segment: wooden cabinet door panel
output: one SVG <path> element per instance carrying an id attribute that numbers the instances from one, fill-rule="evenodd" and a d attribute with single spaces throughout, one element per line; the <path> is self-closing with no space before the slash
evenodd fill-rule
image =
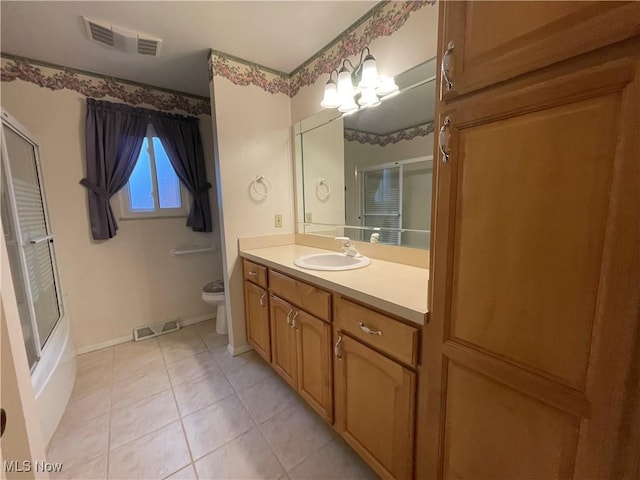
<path id="1" fill-rule="evenodd" d="M 419 478 L 610 478 L 623 410 L 624 386 L 634 346 L 627 333 L 637 330 L 640 227 L 640 162 L 640 43 L 608 57 L 597 56 L 597 64 L 577 58 L 574 71 L 564 68 L 537 74 L 440 108 L 440 121 L 450 117 L 449 163 L 437 163 L 434 250 L 431 272 L 433 283 L 431 319 L 426 332 L 422 363 L 428 367 L 426 415 L 421 417 L 418 459 Z"/>
<path id="2" fill-rule="evenodd" d="M 290 320 L 292 315 L 295 310 L 293 306 L 279 298 L 272 295 L 270 299 L 271 313 L 271 332 L 272 366 L 295 390 L 297 387 L 296 345 L 295 330 L 291 325 Z"/>
<path id="3" fill-rule="evenodd" d="M 330 325 L 316 318 L 301 311 L 297 311 L 295 318 L 297 353 L 298 391 L 303 398 L 324 418 L 331 423 L 333 422 L 333 407 L 331 331 Z"/>
<path id="4" fill-rule="evenodd" d="M 336 429 L 350 445 L 366 459 L 380 475 L 387 478 L 412 479 L 413 471 L 415 392 L 416 373 L 387 358 L 362 344 L 339 332 L 333 340 L 340 341 L 338 349 L 339 358 L 334 359 L 335 370 Z"/>
<path id="5" fill-rule="evenodd" d="M 442 93 L 444 99 L 473 91 L 619 41 L 640 33 L 640 6 L 639 2 L 521 1 L 457 2 L 440 2 L 440 15 L 447 19 L 441 31 L 440 45 L 443 53 L 451 41 L 455 45 L 450 56 L 450 77 L 454 87 L 448 91 L 443 81 Z"/>
<path id="6" fill-rule="evenodd" d="M 268 296 L 267 291 L 245 280 L 245 314 L 247 330 L 247 337 L 248 341 L 255 349 L 267 362 L 271 362 L 271 347 Z"/>

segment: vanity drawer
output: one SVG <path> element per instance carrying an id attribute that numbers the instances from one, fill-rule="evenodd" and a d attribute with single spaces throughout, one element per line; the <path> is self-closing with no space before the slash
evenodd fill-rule
<path id="1" fill-rule="evenodd" d="M 269 277 L 270 289 L 273 294 L 288 301 L 322 320 L 329 321 L 331 309 L 331 294 L 306 283 L 292 278 L 275 271 L 269 269 Z"/>
<path id="2" fill-rule="evenodd" d="M 340 297 L 336 298 L 336 318 L 334 319 L 335 331 L 341 330 L 408 365 L 416 366 L 418 353 L 418 329 L 400 322 L 390 317 Z"/>
<path id="3" fill-rule="evenodd" d="M 243 258 L 243 269 L 244 279 L 256 284 L 264 288 L 267 288 L 267 268 L 263 266 L 257 264 Z"/>

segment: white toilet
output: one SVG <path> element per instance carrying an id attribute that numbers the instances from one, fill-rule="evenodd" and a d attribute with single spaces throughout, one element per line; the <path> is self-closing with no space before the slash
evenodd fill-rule
<path id="1" fill-rule="evenodd" d="M 228 335 L 228 330 L 226 318 L 226 313 L 224 289 L 224 280 L 217 280 L 204 286 L 202 290 L 202 298 L 204 302 L 213 305 L 217 305 L 216 324 L 216 333 L 223 335 Z"/>

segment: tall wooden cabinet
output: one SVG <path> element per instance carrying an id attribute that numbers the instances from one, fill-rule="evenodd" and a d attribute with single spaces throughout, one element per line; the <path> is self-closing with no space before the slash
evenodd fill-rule
<path id="1" fill-rule="evenodd" d="M 441 2 L 439 44 L 444 56 L 445 76 L 440 82 L 441 100 L 437 108 L 441 144 L 436 168 L 431 276 L 431 319 L 424 332 L 423 364 L 428 368 L 419 385 L 418 443 L 416 457 L 417 478 L 501 479 L 526 478 L 624 478 L 632 476 L 633 432 L 627 431 L 633 394 L 632 365 L 637 362 L 640 284 L 640 38 L 640 2 Z"/>

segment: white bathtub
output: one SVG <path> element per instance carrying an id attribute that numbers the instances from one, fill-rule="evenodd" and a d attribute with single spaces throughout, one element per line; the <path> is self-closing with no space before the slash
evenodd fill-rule
<path id="1" fill-rule="evenodd" d="M 41 426 L 44 444 L 48 444 L 60 421 L 69 400 L 74 384 L 76 373 L 76 352 L 72 339 L 69 317 L 65 315 L 59 322 L 45 345 L 40 359 L 32 373 L 32 384 L 34 388 Z"/>

